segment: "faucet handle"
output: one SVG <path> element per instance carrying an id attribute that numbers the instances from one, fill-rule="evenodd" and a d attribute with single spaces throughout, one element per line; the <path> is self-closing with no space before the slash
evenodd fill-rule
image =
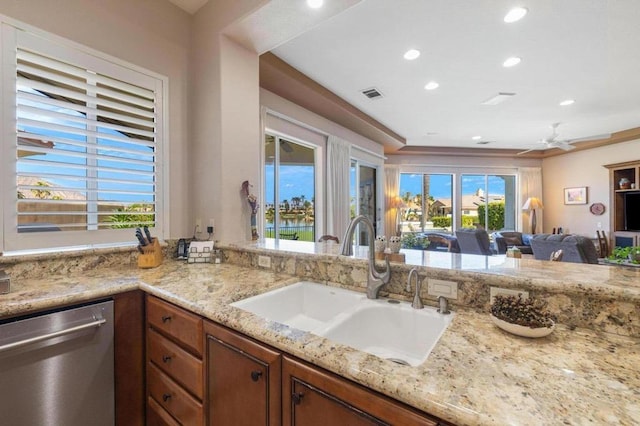
<path id="1" fill-rule="evenodd" d="M 449 309 L 448 308 L 448 300 L 443 296 L 439 296 L 438 299 L 439 308 L 437 310 L 440 314 L 447 315 L 451 313 Z"/>

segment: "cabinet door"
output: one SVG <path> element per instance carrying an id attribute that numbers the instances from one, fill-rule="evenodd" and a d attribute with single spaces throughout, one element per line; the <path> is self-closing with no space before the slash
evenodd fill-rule
<path id="1" fill-rule="evenodd" d="M 207 370 L 208 424 L 219 426 L 252 425 L 275 426 L 281 424 L 280 407 L 280 399 L 281 358 L 280 354 L 236 333 L 215 324 L 206 322 L 205 327 L 207 342 Z"/>
<path id="2" fill-rule="evenodd" d="M 424 425 L 437 426 L 436 421 L 392 400 L 330 373 L 284 356 L 282 378 L 283 426 L 299 425 L 304 426 L 327 425 Z"/>

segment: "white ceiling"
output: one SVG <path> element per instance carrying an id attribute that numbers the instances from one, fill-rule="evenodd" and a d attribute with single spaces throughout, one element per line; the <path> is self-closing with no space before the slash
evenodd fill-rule
<path id="1" fill-rule="evenodd" d="M 273 50 L 275 55 L 407 139 L 408 145 L 530 149 L 540 145 L 535 142 L 550 134 L 550 123 L 561 122 L 558 131 L 561 139 L 572 139 L 640 127 L 640 0 L 450 0 L 366 0 Z M 504 14 L 513 6 L 525 6 L 530 10 L 523 20 L 510 24 L 503 23 Z M 499 92 L 516 92 L 516 97 L 496 106 L 484 106 L 479 104 Z M 381 100 L 368 100 L 359 90 L 376 87 L 385 95 Z M 410 48 L 420 49 L 422 55 L 415 61 L 403 60 L 403 53 Z M 522 64 L 509 69 L 501 66 L 509 56 L 521 56 Z M 433 79 L 441 85 L 434 91 L 423 90 L 424 85 Z M 561 107 L 557 103 L 568 98 L 577 100 L 573 106 Z M 490 145 L 478 145 L 470 138 L 479 134 Z"/>

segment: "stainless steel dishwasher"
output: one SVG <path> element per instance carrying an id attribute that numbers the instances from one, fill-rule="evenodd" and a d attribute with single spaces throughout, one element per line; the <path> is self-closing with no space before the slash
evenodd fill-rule
<path id="1" fill-rule="evenodd" d="M 0 424 L 8 426 L 73 426 L 77 425 L 114 426 L 114 401 L 113 306 L 112 300 L 48 313 L 0 321 Z"/>

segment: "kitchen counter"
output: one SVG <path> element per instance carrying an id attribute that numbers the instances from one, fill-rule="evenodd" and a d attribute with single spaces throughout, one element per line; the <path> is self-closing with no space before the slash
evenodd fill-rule
<path id="1" fill-rule="evenodd" d="M 513 336 L 496 328 L 486 315 L 472 310 L 457 310 L 453 321 L 425 363 L 418 367 L 403 366 L 289 327 L 262 319 L 248 312 L 229 306 L 232 302 L 295 282 L 300 279 L 287 274 L 226 264 L 186 264 L 176 261 L 169 261 L 156 269 L 142 270 L 125 267 L 96 270 L 76 276 L 48 276 L 42 279 L 25 279 L 12 282 L 12 293 L 0 296 L 0 318 L 107 296 L 139 288 L 314 364 L 453 423 L 466 425 L 541 424 L 636 424 L 640 416 L 640 340 L 582 329 L 571 330 L 561 325 L 548 337 L 534 340 Z"/>

